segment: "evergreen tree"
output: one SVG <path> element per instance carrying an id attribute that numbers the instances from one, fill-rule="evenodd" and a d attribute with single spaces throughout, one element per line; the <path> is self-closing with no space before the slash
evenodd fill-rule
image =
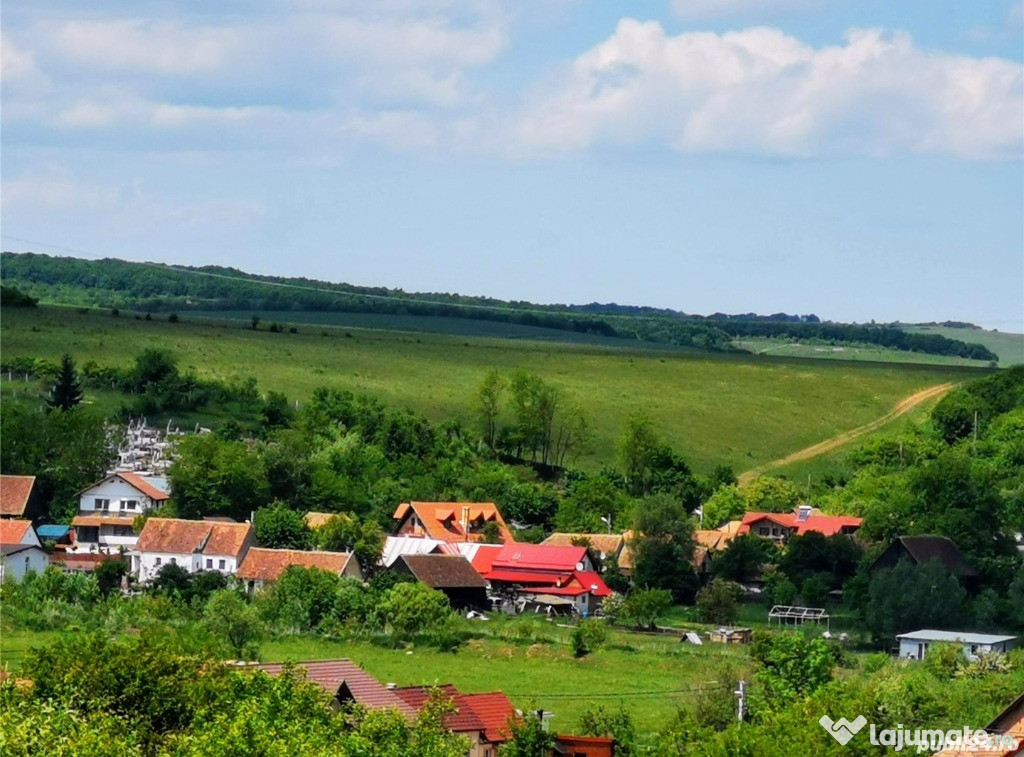
<path id="1" fill-rule="evenodd" d="M 73 360 L 69 354 L 63 354 L 57 377 L 47 401 L 51 408 L 66 412 L 82 402 L 83 394 L 81 384 L 77 376 Z"/>

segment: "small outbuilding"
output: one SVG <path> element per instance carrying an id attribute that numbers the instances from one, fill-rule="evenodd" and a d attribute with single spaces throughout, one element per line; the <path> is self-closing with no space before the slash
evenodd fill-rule
<path id="1" fill-rule="evenodd" d="M 889 545 L 869 567 L 869 572 L 873 574 L 879 571 L 895 568 L 899 563 L 904 561 L 917 565 L 933 560 L 938 562 L 951 573 L 961 579 L 974 579 L 979 575 L 974 567 L 969 564 L 953 541 L 946 537 L 935 535 L 900 536 Z"/>
<path id="2" fill-rule="evenodd" d="M 466 558 L 460 555 L 428 554 L 407 554 L 399 556 L 392 565 L 392 569 L 403 574 L 410 575 L 420 582 L 445 594 L 454 609 L 490 609 L 490 604 L 487 598 L 487 583 Z"/>
<path id="3" fill-rule="evenodd" d="M 899 642 L 899 658 L 922 660 L 933 643 L 961 644 L 965 658 L 972 659 L 983 653 L 1004 653 L 1014 648 L 1019 640 L 1015 636 L 987 634 L 967 632 L 924 629 L 897 635 Z"/>

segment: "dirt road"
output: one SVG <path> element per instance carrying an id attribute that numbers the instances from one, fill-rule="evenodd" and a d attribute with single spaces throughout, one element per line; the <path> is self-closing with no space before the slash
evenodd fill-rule
<path id="1" fill-rule="evenodd" d="M 903 399 L 889 412 L 876 420 L 784 457 L 770 462 L 740 474 L 737 479 L 741 485 L 748 483 L 772 469 L 813 458 L 838 448 L 863 435 L 874 431 L 891 421 L 905 414 L 923 402 L 942 396 L 954 387 L 954 383 L 945 383 L 921 390 Z"/>

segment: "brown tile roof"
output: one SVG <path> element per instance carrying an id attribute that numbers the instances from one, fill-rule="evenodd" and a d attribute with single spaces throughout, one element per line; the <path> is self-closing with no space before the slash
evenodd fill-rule
<path id="1" fill-rule="evenodd" d="M 394 690 L 390 690 L 354 663 L 347 659 L 298 662 L 294 664 L 296 668 L 305 671 L 307 680 L 320 686 L 332 696 L 337 696 L 343 684 L 355 702 L 368 709 L 396 709 L 408 719 L 415 719 L 416 711 L 401 699 Z M 255 667 L 273 676 L 280 675 L 284 667 L 284 663 L 262 663 Z"/>
<path id="2" fill-rule="evenodd" d="M 278 579 L 289 566 L 320 569 L 340 575 L 345 569 L 351 557 L 351 553 L 258 548 L 254 547 L 249 550 L 235 574 L 237 578 L 245 580 L 273 581 Z"/>
<path id="3" fill-rule="evenodd" d="M 154 501 L 161 501 L 169 499 L 170 494 L 158 488 L 148 481 L 142 476 L 133 472 L 119 472 L 114 474 L 115 475 L 139 490 Z"/>
<path id="4" fill-rule="evenodd" d="M 694 539 L 698 546 L 704 547 L 712 551 L 725 549 L 729 542 L 736 536 L 736 532 L 727 532 L 716 529 L 712 530 L 703 530 L 699 529 L 694 531 Z"/>
<path id="5" fill-rule="evenodd" d="M 189 554 L 199 551 L 204 554 L 223 555 L 238 557 L 251 539 L 251 526 L 247 524 L 240 524 L 151 517 L 146 522 L 139 536 L 136 549 L 141 552 L 154 552 L 176 554 Z"/>
<path id="6" fill-rule="evenodd" d="M 462 555 L 454 555 L 420 554 L 418 555 L 403 555 L 398 557 L 418 580 L 431 588 L 439 589 L 448 588 L 486 588 L 486 581 Z"/>
<path id="7" fill-rule="evenodd" d="M 13 519 L 2 519 L 0 522 L 0 544 L 9 545 L 22 543 L 26 535 L 31 529 L 31 522 L 27 520 Z"/>
<path id="8" fill-rule="evenodd" d="M 584 539 L 588 541 L 594 551 L 609 555 L 617 556 L 625 543 L 623 534 L 595 534 L 555 532 L 541 542 L 542 545 L 555 546 L 572 546 Z"/>
<path id="9" fill-rule="evenodd" d="M 468 503 L 410 502 L 399 505 L 394 515 L 396 521 L 403 522 L 410 512 L 414 512 L 422 526 L 425 536 L 446 542 L 483 541 L 482 533 L 467 533 L 462 524 L 464 510 L 468 510 L 468 519 L 472 522 L 483 522 L 492 521 L 497 522 L 503 542 L 512 542 L 513 538 L 499 511 L 494 503 Z"/>
<path id="10" fill-rule="evenodd" d="M 0 516 L 23 516 L 35 481 L 35 476 L 0 475 Z"/>

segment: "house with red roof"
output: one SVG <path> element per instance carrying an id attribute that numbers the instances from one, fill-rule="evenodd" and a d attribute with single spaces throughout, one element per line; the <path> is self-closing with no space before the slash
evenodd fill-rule
<path id="1" fill-rule="evenodd" d="M 73 551 L 112 553 L 135 548 L 138 538 L 133 527 L 134 519 L 163 505 L 170 497 L 170 485 L 164 477 L 125 471 L 118 471 L 79 492 L 79 511 L 72 521 L 76 534 L 76 543 Z"/>
<path id="2" fill-rule="evenodd" d="M 568 607 L 584 615 L 593 614 L 598 608 L 601 601 L 612 593 L 595 569 L 595 564 L 588 548 L 584 546 L 559 546 L 512 543 L 504 546 L 494 558 L 489 571 L 483 574 L 495 592 L 515 595 L 537 604 L 556 608 Z"/>
<path id="3" fill-rule="evenodd" d="M 517 719 L 519 715 L 506 695 L 501 692 L 493 692 L 474 694 L 465 694 L 449 684 L 436 687 L 444 699 L 450 700 L 455 710 L 444 717 L 444 726 L 449 731 L 468 738 L 470 742 L 469 757 L 495 757 L 501 744 L 510 738 L 509 721 Z M 413 686 L 393 688 L 394 693 L 412 708 L 419 712 L 429 699 L 434 687 Z"/>
<path id="4" fill-rule="evenodd" d="M 49 560 L 30 521 L 21 519 L 0 519 L 0 581 L 5 580 L 20 581 L 30 570 L 40 574 L 49 565 Z"/>
<path id="5" fill-rule="evenodd" d="M 138 537 L 136 546 L 131 555 L 131 568 L 141 581 L 151 581 L 166 564 L 176 564 L 191 573 L 203 571 L 215 571 L 232 576 L 255 541 L 251 526 L 247 523 L 233 523 L 149 517 Z"/>
<path id="6" fill-rule="evenodd" d="M 513 538 L 495 503 L 459 503 L 409 502 L 398 505 L 393 517 L 397 523 L 394 532 L 396 536 L 420 536 L 447 543 L 468 542 L 484 542 L 489 524 L 495 524 L 501 543 L 513 542 Z"/>
<path id="7" fill-rule="evenodd" d="M 840 534 L 853 534 L 860 528 L 863 519 L 857 517 L 824 515 L 809 506 L 803 505 L 788 513 L 776 513 L 750 512 L 745 514 L 736 532 L 741 533 L 750 533 L 778 541 L 784 541 L 792 536 L 815 532 L 828 536 Z"/>

